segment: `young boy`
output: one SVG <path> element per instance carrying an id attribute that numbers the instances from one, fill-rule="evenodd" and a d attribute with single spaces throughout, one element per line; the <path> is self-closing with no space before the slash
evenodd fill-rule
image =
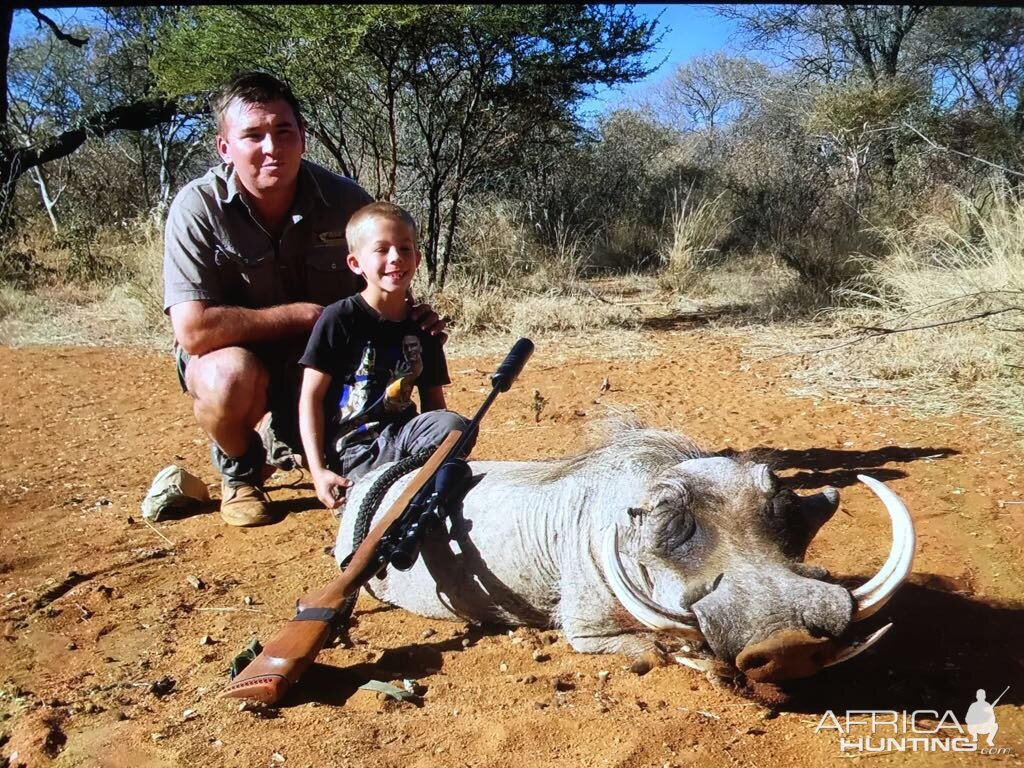
<path id="1" fill-rule="evenodd" d="M 409 288 L 421 257 L 416 242 L 416 223 L 404 209 L 387 202 L 376 202 L 359 209 L 347 223 L 348 267 L 367 282 L 364 291 L 326 307 L 314 327 L 300 365 L 304 366 L 299 405 L 301 439 L 319 500 L 329 509 L 339 508 L 352 481 L 380 465 L 438 446 L 452 429 L 466 430 L 468 420 L 447 409 L 442 387 L 450 382 L 440 338 L 424 333 L 410 318 Z M 418 415 L 410 394 L 414 386 L 418 389 L 422 414 Z"/>

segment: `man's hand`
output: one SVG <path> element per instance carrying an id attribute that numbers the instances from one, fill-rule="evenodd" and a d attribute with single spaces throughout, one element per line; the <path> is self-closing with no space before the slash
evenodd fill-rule
<path id="1" fill-rule="evenodd" d="M 335 510 L 345 503 L 345 495 L 352 482 L 346 478 L 328 470 L 323 470 L 313 473 L 314 484 L 318 499 L 324 504 L 327 509 Z"/>
<path id="2" fill-rule="evenodd" d="M 419 303 L 413 303 L 410 312 L 413 321 L 417 322 L 422 330 L 432 335 L 440 336 L 443 345 L 448 339 L 448 335 L 445 331 L 450 318 L 446 317 L 439 317 L 430 305 L 424 302 Z"/>

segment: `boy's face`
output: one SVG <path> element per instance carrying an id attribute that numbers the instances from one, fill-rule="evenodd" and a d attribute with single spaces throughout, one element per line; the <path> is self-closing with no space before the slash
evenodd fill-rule
<path id="1" fill-rule="evenodd" d="M 360 238 L 348 255 L 347 262 L 351 270 L 366 279 L 368 287 L 385 294 L 400 293 L 404 295 L 411 284 L 421 257 L 412 231 L 405 223 L 396 220 L 375 218 L 365 223 L 360 229 Z"/>

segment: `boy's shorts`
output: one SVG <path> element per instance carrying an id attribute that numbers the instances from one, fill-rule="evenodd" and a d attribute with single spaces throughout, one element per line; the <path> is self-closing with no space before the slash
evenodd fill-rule
<path id="1" fill-rule="evenodd" d="M 444 410 L 423 412 L 403 424 L 390 424 L 371 442 L 347 446 L 340 455 L 335 455 L 333 449 L 329 449 L 328 464 L 331 470 L 353 481 L 384 464 L 414 455 L 427 448 L 436 448 L 447 436 L 451 430 L 465 431 L 471 421 L 453 411 Z M 475 437 L 465 449 L 463 456 L 468 455 L 475 442 Z"/>

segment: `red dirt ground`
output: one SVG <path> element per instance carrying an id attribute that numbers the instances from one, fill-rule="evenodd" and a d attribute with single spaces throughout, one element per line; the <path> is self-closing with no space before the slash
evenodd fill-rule
<path id="1" fill-rule="evenodd" d="M 701 331 L 651 334 L 652 356 L 639 360 L 556 359 L 555 345 L 540 345 L 517 386 L 491 409 L 475 454 L 478 458 L 534 458 L 566 455 L 583 447 L 583 425 L 610 412 L 632 409 L 649 425 L 686 431 L 707 449 L 771 449 L 780 474 L 801 492 L 831 484 L 841 489 L 844 507 L 813 543 L 809 558 L 846 580 L 870 576 L 887 555 L 888 523 L 878 503 L 854 477 L 861 472 L 886 480 L 912 508 L 919 536 L 915 575 L 882 614 L 896 626 L 874 650 L 799 685 L 792 703 L 772 711 L 681 667 L 656 668 L 642 677 L 629 671 L 627 657 L 574 654 L 557 631 L 504 630 L 425 620 L 361 596 L 350 633 L 354 646 L 327 648 L 281 708 L 240 712 L 238 700 L 217 699 L 229 660 L 255 634 L 266 642 L 292 613 L 296 597 L 336 574 L 324 548 L 333 544 L 337 522 L 317 504 L 307 476 L 280 473 L 271 479 L 272 498 L 291 512 L 280 524 L 259 529 L 229 529 L 209 505 L 202 513 L 148 527 L 138 509 L 154 473 L 174 462 L 215 483 L 205 444 L 167 355 L 134 349 L 0 348 L 1 541 L 0 752 L 32 765 L 93 766 L 747 766 L 843 764 L 837 733 L 814 731 L 825 712 L 853 709 L 952 711 L 961 722 L 979 687 L 992 699 L 1010 685 L 997 710 L 1001 755 L 897 753 L 872 755 L 872 765 L 1020 765 L 1024 752 L 1024 523 L 1022 450 L 1000 429 L 966 418 L 926 421 L 896 410 L 791 397 L 780 361 L 749 362 L 733 343 Z M 498 357 L 452 359 L 449 405 L 465 413 L 476 411 Z M 419 704 L 393 702 L 356 688 L 370 678 L 418 681 L 427 690 Z M 534 388 L 548 399 L 537 424 L 530 404 Z M 169 676 L 168 693 L 153 684 Z M 68 590 L 72 570 L 82 579 Z M 548 660 L 532 658 L 542 646 Z"/>

